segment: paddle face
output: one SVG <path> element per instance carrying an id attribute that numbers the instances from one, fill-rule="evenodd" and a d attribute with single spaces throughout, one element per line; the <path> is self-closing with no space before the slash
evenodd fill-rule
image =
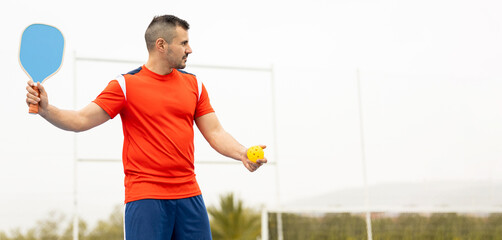
<path id="1" fill-rule="evenodd" d="M 59 70 L 63 59 L 64 43 L 64 39 L 62 34 L 57 28 L 43 24 L 32 24 L 25 29 L 21 39 L 20 54 L 19 56 L 21 65 L 34 82 L 42 82 Z"/>
<path id="2" fill-rule="evenodd" d="M 64 38 L 61 32 L 55 27 L 43 24 L 32 24 L 25 29 L 22 35 L 20 49 L 19 59 L 22 68 L 35 83 L 39 82 L 41 83 L 59 70 L 62 62 L 64 49 Z"/>

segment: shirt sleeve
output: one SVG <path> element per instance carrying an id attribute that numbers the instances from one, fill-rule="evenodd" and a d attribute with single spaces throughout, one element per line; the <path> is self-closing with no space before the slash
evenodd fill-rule
<path id="1" fill-rule="evenodd" d="M 122 89 L 117 80 L 111 80 L 107 86 L 97 97 L 93 102 L 100 106 L 112 119 L 118 114 L 120 113 L 125 104 L 125 98 Z"/>
<path id="2" fill-rule="evenodd" d="M 202 85 L 202 91 L 196 107 L 195 118 L 197 118 L 204 115 L 209 113 L 214 112 L 214 111 L 210 103 L 209 97 L 206 89 L 203 83 Z"/>

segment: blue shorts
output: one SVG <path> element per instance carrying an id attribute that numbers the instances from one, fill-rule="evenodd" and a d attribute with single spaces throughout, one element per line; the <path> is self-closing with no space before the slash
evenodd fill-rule
<path id="1" fill-rule="evenodd" d="M 125 240 L 190 240 L 194 239 L 201 240 L 208 240 L 212 239 L 207 211 L 202 196 L 198 196 L 182 199 L 167 200 L 147 199 L 130 202 L 125 205 Z"/>

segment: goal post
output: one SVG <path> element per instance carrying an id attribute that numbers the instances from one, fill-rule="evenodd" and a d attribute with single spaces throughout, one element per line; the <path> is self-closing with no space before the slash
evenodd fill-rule
<path id="1" fill-rule="evenodd" d="M 262 84 L 258 87 L 266 88 L 265 94 L 269 94 L 267 104 L 271 107 L 268 110 L 268 118 L 263 120 L 271 130 L 271 134 L 266 136 L 266 141 L 273 145 L 272 156 L 268 158 L 274 160 L 267 164 L 275 169 L 272 176 L 275 178 L 276 192 L 276 205 L 280 205 L 278 151 L 277 134 L 275 74 L 273 65 L 266 67 L 238 66 L 210 65 L 202 64 L 191 64 L 186 68 L 200 70 L 200 76 L 204 76 L 202 72 L 212 71 L 223 72 L 246 72 L 252 75 L 258 75 L 260 79 L 253 78 Z M 122 146 L 113 146 L 114 151 L 112 154 L 108 153 L 103 156 L 97 152 L 89 155 L 89 149 L 93 147 L 93 142 L 88 140 L 96 137 L 99 133 L 92 133 L 91 136 L 85 136 L 74 134 L 73 143 L 74 152 L 73 153 L 74 168 L 73 185 L 73 240 L 78 240 L 79 226 L 78 226 L 81 204 L 79 198 L 80 191 L 79 188 L 79 166 L 83 163 L 88 164 L 122 162 L 116 150 Z M 89 76 L 87 71 L 82 70 L 88 67 L 99 66 L 100 68 L 104 66 L 112 66 L 116 69 L 119 64 L 121 67 L 128 66 L 140 66 L 145 63 L 141 61 L 77 56 L 76 52 L 73 53 L 73 109 L 79 108 L 79 99 L 92 97 L 96 89 L 87 88 L 86 84 L 80 83 L 79 78 L 83 78 L 87 79 Z M 214 165 L 222 165 L 235 164 L 235 161 L 226 161 L 221 158 L 206 152 L 199 153 L 204 159 L 196 159 L 195 164 L 207 166 Z M 212 82 L 217 82 L 214 84 L 222 84 L 220 78 L 213 81 L 201 77 L 201 80 L 208 86 Z M 246 140 L 253 139 L 254 136 L 246 138 Z M 89 143 L 89 147 L 81 147 Z M 198 141 L 196 133 L 195 140 Z M 113 126 L 116 130 L 117 126 Z"/>

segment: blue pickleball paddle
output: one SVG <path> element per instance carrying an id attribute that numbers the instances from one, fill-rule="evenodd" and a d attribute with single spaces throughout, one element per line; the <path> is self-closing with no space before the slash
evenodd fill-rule
<path id="1" fill-rule="evenodd" d="M 57 72 L 60 68 L 62 63 L 64 50 L 65 41 L 61 32 L 56 28 L 52 26 L 44 24 L 32 24 L 27 27 L 22 34 L 20 47 L 19 60 L 21 66 L 28 76 L 36 83 L 42 83 Z M 30 113 L 38 113 L 38 105 L 31 104 L 29 110 Z M 37 87 L 33 88 L 37 91 L 39 91 Z"/>

